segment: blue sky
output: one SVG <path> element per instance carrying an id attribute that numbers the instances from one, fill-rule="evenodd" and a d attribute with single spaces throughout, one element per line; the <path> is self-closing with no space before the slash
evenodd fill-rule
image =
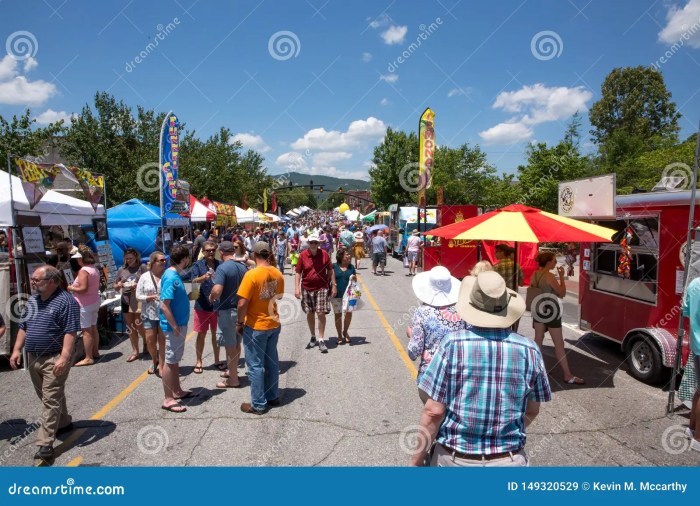
<path id="1" fill-rule="evenodd" d="M 0 0 L 1 25 L 0 44 L 0 114 L 7 117 L 30 107 L 34 116 L 43 122 L 78 112 L 99 91 L 108 91 L 131 106 L 173 111 L 204 139 L 225 125 L 247 146 L 262 152 L 272 175 L 291 169 L 312 174 L 366 178 L 373 148 L 382 138 L 387 127 L 416 131 L 420 113 L 429 105 L 435 112 L 436 139 L 440 145 L 479 144 L 500 172 L 512 172 L 523 162 L 528 141 L 558 142 L 573 114 L 579 110 L 584 122 L 584 150 L 594 150 L 588 138 L 587 110 L 600 96 L 602 80 L 615 67 L 658 64 L 681 114 L 681 138 L 694 133 L 700 114 L 700 47 L 700 0 L 556 0 L 474 1 L 460 0 L 390 1 L 287 0 L 235 1 L 178 0 L 93 2 L 74 0 Z"/>

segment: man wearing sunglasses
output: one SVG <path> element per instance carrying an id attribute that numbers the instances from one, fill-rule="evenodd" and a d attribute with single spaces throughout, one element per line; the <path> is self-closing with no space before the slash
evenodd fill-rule
<path id="1" fill-rule="evenodd" d="M 80 329 L 80 309 L 74 298 L 60 287 L 62 275 L 56 268 L 47 265 L 39 268 L 32 274 L 31 283 L 37 293 L 30 298 L 24 307 L 13 352 L 10 358 L 10 364 L 13 369 L 19 368 L 21 364 L 22 349 L 26 349 L 28 362 L 27 367 L 35 390 L 43 405 L 40 427 L 37 434 L 37 443 L 39 449 L 33 458 L 50 463 L 54 457 L 53 444 L 57 436 L 73 430 L 72 419 L 68 413 L 65 395 L 65 385 L 70 369 L 71 357 L 76 340 L 77 333 Z"/>

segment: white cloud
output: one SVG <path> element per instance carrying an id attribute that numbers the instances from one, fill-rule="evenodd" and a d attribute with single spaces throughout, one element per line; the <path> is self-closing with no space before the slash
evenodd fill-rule
<path id="1" fill-rule="evenodd" d="M 360 147 L 364 144 L 369 141 L 382 139 L 386 132 L 387 127 L 382 121 L 374 117 L 370 117 L 365 120 L 357 120 L 352 122 L 349 126 L 347 132 L 334 131 L 327 131 L 323 128 L 316 128 L 309 131 L 301 138 L 292 143 L 291 147 L 296 150 L 333 151 L 346 151 L 351 149 Z"/>
<path id="2" fill-rule="evenodd" d="M 24 72 L 26 73 L 31 71 L 37 67 L 38 66 L 38 62 L 33 57 L 29 56 L 24 62 Z"/>
<path id="3" fill-rule="evenodd" d="M 385 106 L 389 105 L 390 103 L 390 101 L 386 98 L 382 98 L 381 102 L 380 100 L 380 105 Z"/>
<path id="4" fill-rule="evenodd" d="M 451 98 L 455 96 L 467 96 L 471 94 L 472 90 L 470 87 L 458 87 L 451 89 L 448 93 L 448 98 Z"/>
<path id="5" fill-rule="evenodd" d="M 381 36 L 386 44 L 390 45 L 399 44 L 403 43 L 408 30 L 407 26 L 398 26 L 392 25 L 391 27 L 381 34 Z"/>
<path id="6" fill-rule="evenodd" d="M 305 157 L 301 153 L 295 152 L 287 152 L 278 156 L 275 162 L 278 166 L 286 168 L 292 171 L 300 171 L 307 166 L 307 162 Z"/>
<path id="7" fill-rule="evenodd" d="M 244 148 L 249 149 L 255 150 L 261 153 L 269 152 L 270 147 L 266 144 L 261 136 L 247 133 L 238 133 L 229 138 L 229 144 L 232 144 L 237 141 L 241 143 Z"/>
<path id="8" fill-rule="evenodd" d="M 670 6 L 667 16 L 667 25 L 658 33 L 658 38 L 660 42 L 670 45 L 677 43 L 682 40 L 692 47 L 696 48 L 700 48 L 700 0 L 689 0 L 687 4 L 681 9 L 674 5 Z"/>
<path id="9" fill-rule="evenodd" d="M 64 111 L 55 111 L 51 109 L 48 109 L 35 118 L 38 124 L 47 125 L 51 123 L 55 123 L 60 120 L 64 120 L 64 123 L 67 124 L 71 123 L 73 114 L 69 114 Z"/>
<path id="10" fill-rule="evenodd" d="M 368 52 L 364 52 L 362 55 L 362 61 L 366 63 L 372 60 L 373 56 L 372 54 Z"/>
<path id="11" fill-rule="evenodd" d="M 380 80 L 383 80 L 389 83 L 393 83 L 397 82 L 399 78 L 398 74 L 392 73 L 391 74 L 385 75 L 380 75 Z"/>
<path id="12" fill-rule="evenodd" d="M 528 140 L 533 134 L 533 130 L 520 123 L 501 123 L 478 134 L 486 142 L 490 144 L 511 144 Z"/>
<path id="13" fill-rule="evenodd" d="M 493 109 L 500 109 L 517 115 L 505 122 L 479 133 L 482 139 L 490 144 L 510 144 L 531 139 L 533 134 L 532 126 L 545 122 L 565 120 L 578 112 L 588 110 L 586 103 L 593 98 L 593 94 L 582 86 L 574 88 L 561 87 L 555 88 L 549 88 L 539 83 L 531 86 L 524 86 L 516 91 L 506 91 L 498 95 L 493 105 Z"/>
<path id="14" fill-rule="evenodd" d="M 43 103 L 56 93 L 56 86 L 50 83 L 40 80 L 32 82 L 28 81 L 24 76 L 18 76 L 13 79 L 5 82 L 0 82 L 0 104 L 17 105 L 39 105 Z"/>
<path id="15" fill-rule="evenodd" d="M 17 75 L 17 59 L 8 54 L 7 53 L 0 62 L 0 81 L 5 81 L 9 80 L 13 78 Z"/>
<path id="16" fill-rule="evenodd" d="M 314 155 L 313 160 L 313 165 L 324 166 L 329 166 L 336 162 L 352 158 L 352 153 L 341 151 L 336 152 L 322 152 Z"/>
<path id="17" fill-rule="evenodd" d="M 509 92 L 503 92 L 498 95 L 492 107 L 518 115 L 479 134 L 486 142 L 505 144 L 527 140 L 532 137 L 533 131 L 531 127 L 544 122 L 565 120 L 577 112 L 588 111 L 587 102 L 592 99 L 592 93 L 583 87 L 570 88 L 566 87 L 549 88 L 540 83 L 531 86 L 525 85 L 520 90 Z"/>
<path id="18" fill-rule="evenodd" d="M 308 167 L 301 170 L 299 172 L 311 175 L 309 176 L 320 175 L 348 179 L 356 179 L 367 180 L 369 179 L 369 175 L 367 171 L 352 171 L 342 170 L 332 166 L 330 167 Z"/>
<path id="19" fill-rule="evenodd" d="M 380 28 L 381 27 L 386 26 L 391 22 L 391 18 L 385 13 L 383 13 L 375 19 L 367 18 L 367 21 L 369 21 L 369 26 L 374 29 Z"/>
<path id="20" fill-rule="evenodd" d="M 550 88 L 538 83 L 532 86 L 525 86 L 519 90 L 511 92 L 503 92 L 498 95 L 493 105 L 496 109 L 500 108 L 507 112 L 517 113 L 526 112 L 521 120 L 526 125 L 534 125 L 548 121 L 563 120 L 580 111 L 587 111 L 586 103 L 593 97 L 592 92 L 581 86 L 573 88 L 564 87 Z"/>

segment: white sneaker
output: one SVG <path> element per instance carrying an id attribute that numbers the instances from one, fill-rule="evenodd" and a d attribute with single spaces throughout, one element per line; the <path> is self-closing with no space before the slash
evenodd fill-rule
<path id="1" fill-rule="evenodd" d="M 688 427 L 686 427 L 684 432 L 685 436 L 689 439 L 694 439 L 695 433 L 696 432 Z"/>
<path id="2" fill-rule="evenodd" d="M 695 451 L 700 452 L 700 442 L 694 439 L 691 440 L 690 449 Z"/>

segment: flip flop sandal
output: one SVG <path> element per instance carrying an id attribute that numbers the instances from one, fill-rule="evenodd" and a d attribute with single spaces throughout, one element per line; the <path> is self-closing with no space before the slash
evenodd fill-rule
<path id="1" fill-rule="evenodd" d="M 233 388 L 235 389 L 242 388 L 242 386 L 240 384 L 235 386 L 229 385 L 227 383 L 223 382 L 220 382 L 216 384 L 216 388 L 225 389 Z"/>
<path id="2" fill-rule="evenodd" d="M 201 366 L 195 366 L 193 369 L 193 373 L 198 374 L 202 374 L 203 372 L 203 367 Z"/>
<path id="3" fill-rule="evenodd" d="M 130 363 L 131 362 L 135 361 L 139 358 L 138 354 L 132 354 L 127 358 L 126 362 Z"/>
<path id="4" fill-rule="evenodd" d="M 219 362 L 215 364 L 215 367 L 219 370 L 223 372 L 227 370 L 228 368 L 227 363 L 225 362 Z"/>
<path id="5" fill-rule="evenodd" d="M 586 384 L 584 379 L 574 376 L 567 381 L 566 382 L 567 384 L 578 385 L 584 385 Z"/>
<path id="6" fill-rule="evenodd" d="M 156 374 L 155 373 L 157 369 L 157 365 L 153 364 L 152 363 L 147 372 L 150 375 Z"/>
<path id="7" fill-rule="evenodd" d="M 187 411 L 186 407 L 178 403 L 168 406 L 161 406 L 161 409 L 174 413 L 183 413 Z"/>
<path id="8" fill-rule="evenodd" d="M 75 367 L 89 366 L 94 365 L 94 360 L 84 359 L 74 364 L 74 368 Z"/>

